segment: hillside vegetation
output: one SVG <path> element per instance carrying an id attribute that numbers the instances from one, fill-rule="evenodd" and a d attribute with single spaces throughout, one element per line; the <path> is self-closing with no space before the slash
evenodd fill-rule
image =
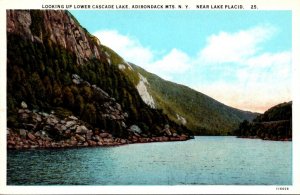
<path id="1" fill-rule="evenodd" d="M 243 137 L 251 137 L 272 140 L 292 140 L 292 102 L 286 102 L 277 105 L 269 109 L 263 114 L 259 115 L 251 122 L 246 120 L 240 123 L 239 127 L 236 131 L 236 135 Z"/>
<path id="2" fill-rule="evenodd" d="M 182 116 L 186 121 L 186 126 L 197 135 L 229 135 L 233 134 L 233 130 L 237 128 L 239 123 L 245 120 L 253 120 L 257 114 L 255 113 L 239 110 L 225 105 L 204 94 L 194 90 L 186 86 L 177 84 L 169 81 L 164 80 L 157 76 L 135 65 L 131 64 L 134 69 L 145 77 L 146 77 L 149 83 L 148 87 L 153 97 L 158 108 L 162 109 L 172 120 L 182 123 Z"/>
<path id="3" fill-rule="evenodd" d="M 133 80 L 118 68 L 119 63 L 117 54 L 108 48 L 101 45 L 99 41 L 84 29 L 79 24 L 69 12 L 57 11 L 24 10 L 22 11 L 8 11 L 7 59 L 7 126 L 14 129 L 24 128 L 24 121 L 19 121 L 18 114 L 22 102 L 26 102 L 26 107 L 35 112 L 54 113 L 62 118 L 74 115 L 86 123 L 91 129 L 96 128 L 110 133 L 116 137 L 128 138 L 130 131 L 130 126 L 137 125 L 144 136 L 152 136 L 161 135 L 166 126 L 175 134 L 188 133 L 187 128 L 172 121 L 160 109 L 153 109 L 143 102 L 137 90 Z M 26 121 L 30 124 L 35 121 Z M 32 131 L 38 131 L 37 127 Z M 25 20 L 30 18 L 30 22 Z M 48 133 L 51 134 L 51 128 Z"/>

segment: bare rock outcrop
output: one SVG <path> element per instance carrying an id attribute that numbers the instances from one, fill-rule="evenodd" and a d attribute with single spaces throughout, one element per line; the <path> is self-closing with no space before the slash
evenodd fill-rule
<path id="1" fill-rule="evenodd" d="M 78 63 L 79 64 L 88 59 L 95 58 L 100 59 L 100 41 L 95 37 L 90 34 L 84 29 L 80 26 L 76 19 L 71 16 L 67 11 L 61 10 L 46 10 L 42 11 L 36 10 L 21 10 L 17 11 L 9 10 L 7 12 L 7 32 L 12 33 L 18 34 L 30 40 L 39 42 L 43 42 L 44 38 L 50 39 L 53 43 L 59 45 L 75 54 L 76 54 Z"/>

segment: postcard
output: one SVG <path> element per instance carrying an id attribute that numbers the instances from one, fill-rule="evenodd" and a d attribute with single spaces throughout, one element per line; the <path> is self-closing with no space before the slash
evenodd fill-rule
<path id="1" fill-rule="evenodd" d="M 130 194 L 134 193 L 203 194 L 219 193 L 274 194 L 299 194 L 299 125 L 299 47 L 299 4 L 296 0 L 280 1 L 185 1 L 98 1 L 11 1 L 5 0 L 0 2 L 1 10 L 1 79 L 1 163 L 1 194 L 41 194 L 45 193 L 62 194 Z"/>

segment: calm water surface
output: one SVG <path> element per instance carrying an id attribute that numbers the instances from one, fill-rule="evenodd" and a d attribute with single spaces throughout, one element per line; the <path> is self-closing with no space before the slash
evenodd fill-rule
<path id="1" fill-rule="evenodd" d="M 118 147 L 70 149 L 44 150 L 8 151 L 7 160 L 7 184 L 10 185 L 192 185 L 222 185 L 226 184 L 237 185 L 292 185 L 292 142 L 269 141 L 265 141 L 257 139 L 241 139 L 233 137 L 214 136 L 210 137 L 200 136 L 192 140 L 181 142 L 149 143 L 145 144 L 135 144 Z"/>

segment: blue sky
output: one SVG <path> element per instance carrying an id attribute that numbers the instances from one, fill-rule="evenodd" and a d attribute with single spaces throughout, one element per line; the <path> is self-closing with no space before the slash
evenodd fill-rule
<path id="1" fill-rule="evenodd" d="M 168 80 L 186 85 L 210 96 L 228 105 L 242 109 L 261 112 L 278 103 L 291 100 L 291 54 L 292 42 L 291 38 L 292 28 L 291 12 L 287 11 L 200 11 L 196 10 L 188 11 L 143 11 L 139 10 L 133 11 L 129 10 L 121 11 L 101 11 L 96 10 L 82 11 L 70 11 L 87 30 L 98 37 L 103 44 L 109 46 L 117 52 L 126 60 L 136 64 Z"/>

